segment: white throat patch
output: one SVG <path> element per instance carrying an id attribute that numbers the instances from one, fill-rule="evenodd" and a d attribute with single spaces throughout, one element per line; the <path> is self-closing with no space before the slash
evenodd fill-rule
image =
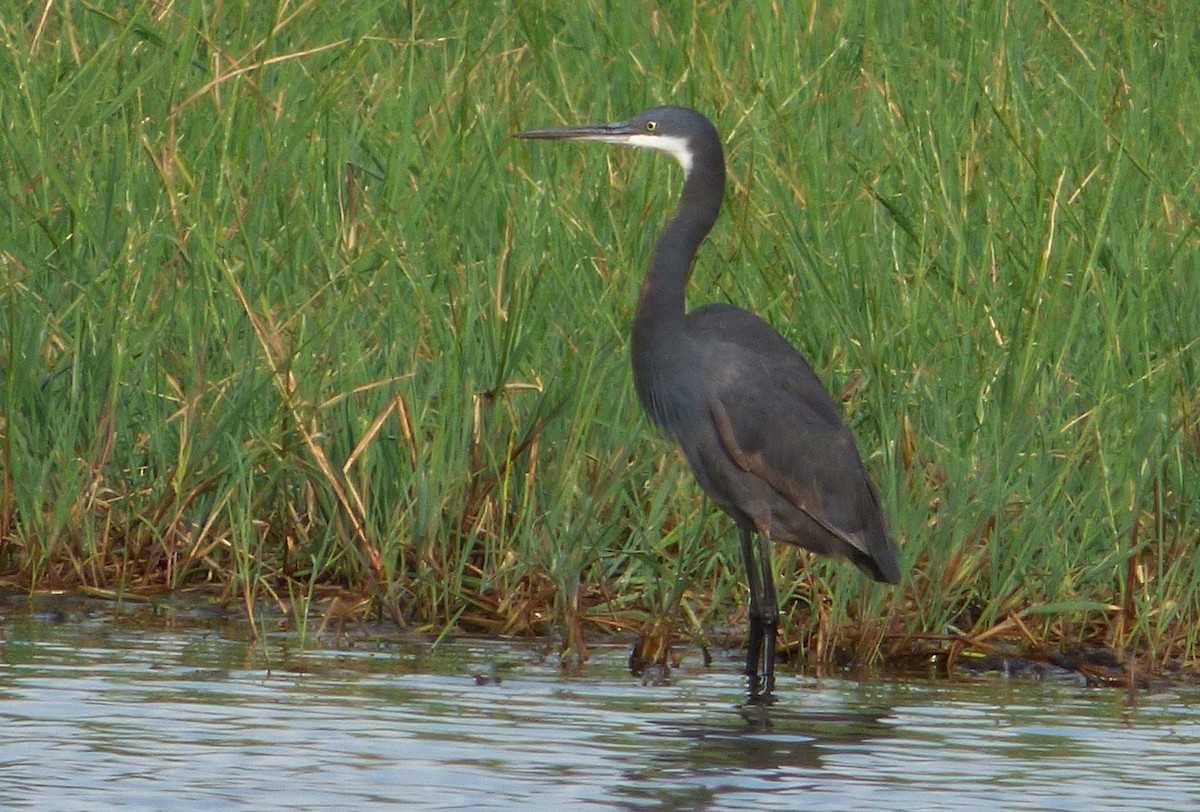
<path id="1" fill-rule="evenodd" d="M 688 145 L 687 139 L 681 137 L 652 135 L 639 133 L 628 135 L 624 134 L 618 135 L 592 135 L 586 136 L 586 140 L 625 145 L 642 148 L 647 148 L 664 152 L 674 157 L 683 169 L 686 179 L 693 167 L 693 154 Z"/>
<path id="2" fill-rule="evenodd" d="M 682 168 L 685 174 L 685 179 L 689 175 L 693 164 L 693 154 L 689 147 L 687 139 L 679 137 L 642 134 L 629 135 L 626 142 L 632 146 L 653 149 L 664 152 L 675 158 Z"/>

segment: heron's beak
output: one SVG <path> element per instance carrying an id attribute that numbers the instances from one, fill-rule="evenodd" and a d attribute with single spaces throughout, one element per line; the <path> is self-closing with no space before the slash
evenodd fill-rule
<path id="1" fill-rule="evenodd" d="M 678 136 L 663 136 L 646 125 L 653 123 L 642 118 L 613 123 L 563 127 L 533 130 L 516 134 L 515 137 L 526 139 L 563 140 L 586 140 L 651 149 L 667 153 L 673 156 L 683 168 L 686 177 L 690 176 L 693 161 L 692 146 L 686 138 Z"/>
<path id="2" fill-rule="evenodd" d="M 620 144 L 627 144 L 632 136 L 639 134 L 643 131 L 628 122 L 615 122 L 615 123 L 559 127 L 533 130 L 518 133 L 513 137 L 528 139 L 559 140 L 586 140 Z"/>

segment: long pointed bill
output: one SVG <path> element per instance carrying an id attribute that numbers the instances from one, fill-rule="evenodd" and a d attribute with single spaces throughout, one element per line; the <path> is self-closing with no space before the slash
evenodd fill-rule
<path id="1" fill-rule="evenodd" d="M 527 139 L 560 140 L 585 140 L 621 144 L 631 144 L 634 136 L 641 134 L 643 130 L 634 126 L 627 122 L 617 122 L 615 123 L 574 126 L 540 129 L 517 133 L 515 137 Z"/>
<path id="2" fill-rule="evenodd" d="M 688 142 L 685 138 L 654 133 L 648 130 L 644 121 L 634 120 L 611 123 L 538 129 L 517 133 L 514 137 L 526 139 L 555 140 L 585 140 L 647 148 L 667 153 L 676 159 L 683 169 L 686 177 L 691 172 L 693 157 Z"/>

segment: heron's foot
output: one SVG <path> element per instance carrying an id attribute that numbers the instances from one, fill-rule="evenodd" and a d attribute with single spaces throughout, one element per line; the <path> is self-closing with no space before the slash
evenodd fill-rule
<path id="1" fill-rule="evenodd" d="M 773 680 L 764 680 L 756 675 L 750 678 L 750 688 L 747 700 L 745 704 L 748 706 L 770 706 L 776 702 L 776 697 L 773 691 Z"/>
<path id="2" fill-rule="evenodd" d="M 760 674 L 756 669 L 747 671 L 749 686 L 749 692 L 747 704 L 754 705 L 769 705 L 775 702 L 774 688 L 775 682 L 773 673 Z"/>
<path id="3" fill-rule="evenodd" d="M 747 655 L 746 674 L 749 680 L 750 703 L 769 704 L 774 701 L 775 675 L 775 662 L 777 635 L 777 614 L 770 612 L 763 616 L 751 618 L 751 631 Z"/>

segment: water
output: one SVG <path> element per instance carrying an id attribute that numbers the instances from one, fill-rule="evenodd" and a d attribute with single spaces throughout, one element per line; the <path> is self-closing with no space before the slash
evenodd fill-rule
<path id="1" fill-rule="evenodd" d="M 460 639 L 432 648 L 426 640 L 374 639 L 356 633 L 353 648 L 297 651 L 295 635 L 281 634 L 255 644 L 245 624 L 225 616 L 169 611 L 121 610 L 104 603 L 22 613 L 0 604 L 4 617 L 0 670 L 0 807 L 7 809 L 328 809 L 333 808 L 795 810 L 899 809 L 1188 810 L 1200 808 L 1200 697 L 1191 688 L 1140 694 L 1132 707 L 1123 691 L 1086 688 L 1071 678 L 1030 681 L 988 677 L 946 681 L 857 681 L 781 677 L 779 702 L 764 716 L 741 714 L 742 685 L 733 662 L 676 671 L 670 685 L 644 686 L 625 672 L 626 646 L 600 647 L 580 676 L 564 676 L 544 644 Z"/>

